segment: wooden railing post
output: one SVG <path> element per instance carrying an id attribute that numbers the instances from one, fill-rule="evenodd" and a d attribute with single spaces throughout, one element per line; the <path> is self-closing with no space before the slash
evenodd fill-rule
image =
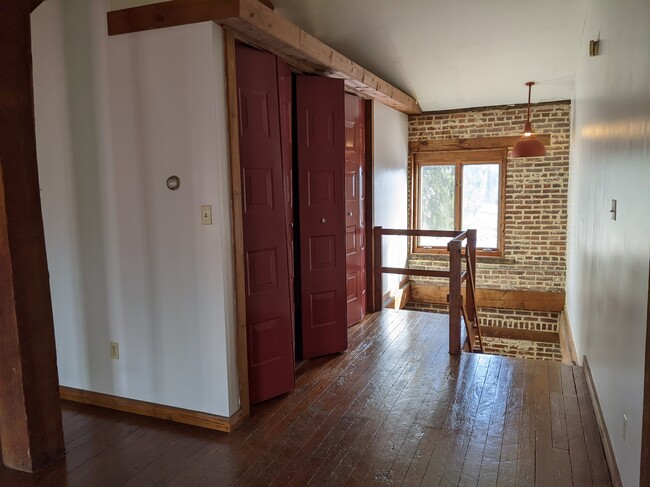
<path id="1" fill-rule="evenodd" d="M 477 233 L 476 229 L 467 230 L 467 266 L 468 275 L 466 281 L 466 304 L 468 319 L 472 322 L 476 321 L 475 295 L 474 291 L 476 284 L 475 280 L 476 272 L 476 247 Z"/>
<path id="2" fill-rule="evenodd" d="M 448 245 L 448 249 L 450 254 L 449 281 L 449 353 L 456 355 L 461 354 L 461 322 L 462 306 L 461 283 L 461 275 L 462 271 L 461 264 L 461 252 L 462 242 L 458 240 L 451 240 Z"/>
<path id="3" fill-rule="evenodd" d="M 382 236 L 381 234 L 382 226 L 375 226 L 373 232 L 373 251 L 374 275 L 373 311 L 381 311 L 383 298 L 382 281 L 382 274 L 381 270 L 383 257 L 382 254 Z"/>

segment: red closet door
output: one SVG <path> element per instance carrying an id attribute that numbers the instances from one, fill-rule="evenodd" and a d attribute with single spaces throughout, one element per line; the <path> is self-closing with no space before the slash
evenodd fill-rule
<path id="1" fill-rule="evenodd" d="M 362 320 L 366 312 L 366 254 L 364 174 L 365 162 L 365 119 L 364 100 L 346 92 L 345 97 L 345 177 L 346 233 L 346 279 L 347 301 L 347 324 L 350 326 Z"/>
<path id="2" fill-rule="evenodd" d="M 253 404 L 290 391 L 294 386 L 293 334 L 291 316 L 286 209 L 284 198 L 278 91 L 278 76 L 275 55 L 238 45 L 236 53 L 239 119 L 240 125 L 240 153 L 242 186 L 246 292 L 246 304 L 250 399 Z"/>
<path id="3" fill-rule="evenodd" d="M 296 141 L 298 178 L 301 302 L 301 322 L 303 358 L 310 358 L 347 350 L 346 304 L 345 281 L 346 277 L 345 248 L 345 173 L 344 87 L 343 80 L 299 75 L 296 79 Z"/>

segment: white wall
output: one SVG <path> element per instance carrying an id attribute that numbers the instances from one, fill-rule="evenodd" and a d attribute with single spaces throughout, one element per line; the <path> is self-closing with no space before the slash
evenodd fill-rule
<path id="1" fill-rule="evenodd" d="M 646 0 L 632 0 L 620 3 L 613 0 L 593 0 L 587 19 L 573 102 L 573 138 L 571 146 L 568 246 L 567 307 L 579 356 L 585 355 L 589 362 L 624 485 L 638 485 L 639 479 L 645 344 L 650 243 L 650 3 Z M 601 55 L 591 58 L 587 54 L 587 42 L 598 37 L 600 33 Z M 612 198 L 618 200 L 618 218 L 613 222 L 609 212 Z M 623 414 L 628 418 L 627 441 L 623 440 Z"/>
<path id="2" fill-rule="evenodd" d="M 374 101 L 374 115 L 373 119 L 374 129 L 374 161 L 373 192 L 374 206 L 373 213 L 374 225 L 386 228 L 405 229 L 409 228 L 408 223 L 407 194 L 408 182 L 408 116 Z M 392 237 L 384 237 L 384 243 L 382 247 L 384 265 L 394 267 L 405 267 L 407 259 L 407 237 Z M 383 275 L 383 292 L 392 291 L 399 287 L 401 275 Z"/>
<path id="3" fill-rule="evenodd" d="M 51 278 L 60 379 L 63 385 L 230 417 L 238 408 L 238 387 L 236 375 L 233 280 L 231 252 L 230 201 L 222 32 L 217 25 L 206 23 L 114 37 L 106 36 L 106 0 L 48 0 L 32 16 L 37 142 L 46 238 Z M 212 205 L 214 225 L 201 226 L 200 205 Z M 168 175 L 179 175 L 182 189 L 173 192 L 164 187 Z M 120 342 L 120 360 L 110 360 L 110 341 Z"/>

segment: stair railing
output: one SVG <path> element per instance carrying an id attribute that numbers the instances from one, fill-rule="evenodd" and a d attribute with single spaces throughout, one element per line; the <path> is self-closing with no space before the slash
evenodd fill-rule
<path id="1" fill-rule="evenodd" d="M 460 354 L 462 347 L 462 334 L 461 317 L 465 324 L 467 339 L 465 345 L 468 351 L 483 351 L 482 339 L 476 304 L 476 230 L 456 231 L 420 230 L 396 229 L 385 229 L 379 225 L 373 228 L 373 252 L 374 274 L 373 309 L 378 312 L 383 306 L 383 299 L 382 278 L 383 274 L 395 274 L 411 276 L 444 278 L 449 279 L 449 293 L 447 298 L 449 305 L 449 354 Z M 449 267 L 447 271 L 388 267 L 383 266 L 383 257 L 382 252 L 383 236 L 432 237 L 451 238 L 446 247 L 449 253 Z M 462 291 L 463 281 L 466 286 L 464 299 Z M 474 349 L 478 338 L 478 349 Z M 463 270 L 463 261 L 465 261 L 465 270 Z M 467 243 L 463 246 L 465 239 Z"/>

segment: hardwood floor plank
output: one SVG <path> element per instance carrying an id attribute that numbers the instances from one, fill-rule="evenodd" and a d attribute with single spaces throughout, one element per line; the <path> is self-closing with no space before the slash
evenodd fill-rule
<path id="1" fill-rule="evenodd" d="M 450 356 L 448 371 L 436 390 L 435 402 L 431 404 L 431 408 L 422 423 L 423 431 L 419 444 L 402 483 L 405 486 L 419 486 L 423 479 L 444 425 L 453 405 L 456 394 L 456 388 L 459 381 L 467 381 L 466 376 L 474 372 L 473 361 L 457 357 Z"/>
<path id="2" fill-rule="evenodd" d="M 428 336 L 433 331 L 423 323 L 420 335 L 409 337 L 403 344 L 404 348 L 402 355 L 391 357 L 396 366 L 392 371 L 386 370 L 382 373 L 378 371 L 373 371 L 374 375 L 366 374 L 358 381 L 353 383 L 353 387 L 348 392 L 348 397 L 336 393 L 331 399 L 335 400 L 336 410 L 331 413 L 319 429 L 320 435 L 314 435 L 299 454 L 302 459 L 307 458 L 303 466 L 312 467 L 316 472 L 319 467 L 328 457 L 337 441 L 352 424 L 354 411 L 344 407 L 351 402 L 359 408 L 370 400 L 376 399 L 372 392 L 381 392 L 382 387 L 387 387 L 385 380 L 389 379 L 398 383 L 405 380 L 404 375 L 408 373 L 413 363 L 422 360 L 425 355 L 427 347 L 414 346 L 414 342 L 421 339 L 426 341 Z M 309 480 L 307 473 L 309 469 L 298 469 L 298 464 L 289 457 L 289 461 L 284 470 L 271 481 L 268 485 L 283 485 L 291 481 L 290 485 L 302 485 Z M 409 348 L 413 350 L 412 356 L 405 355 Z M 337 401 L 337 396 L 341 396 L 344 401 Z"/>
<path id="3" fill-rule="evenodd" d="M 311 485 L 323 485 L 332 475 L 331 465 L 338 465 L 343 458 L 348 452 L 353 442 L 370 422 L 371 417 L 376 417 L 385 411 L 385 403 L 388 394 L 384 391 L 384 385 L 373 381 L 371 394 L 364 399 L 363 407 L 358 411 L 354 411 L 348 428 L 335 426 L 336 430 L 343 429 L 342 434 L 333 435 L 338 437 L 335 442 L 323 442 L 316 453 L 309 461 L 308 465 L 318 466 L 316 472 L 310 479 L 309 473 L 302 471 L 300 475 L 294 477 L 289 485 L 303 485 L 301 481 L 308 480 Z M 421 364 L 440 364 L 435 360 L 441 356 L 446 356 L 446 353 L 441 353 L 445 340 L 439 337 L 422 348 L 427 354 L 420 362 Z M 429 379 L 428 375 L 435 366 L 429 365 L 422 378 L 422 367 L 416 373 L 410 380 L 410 384 L 416 382 L 425 387 Z M 435 327 L 430 323 L 426 323 L 429 332 L 435 332 Z M 411 364 L 417 363 L 418 358 L 406 356 Z M 411 394 L 408 388 L 404 393 Z"/>
<path id="4" fill-rule="evenodd" d="M 17 473 L 0 466 L 0 486 L 16 487 L 49 486 L 223 486 L 270 487 L 398 485 L 408 486 L 463 485 L 496 486 L 521 485 L 584 486 L 609 485 L 609 474 L 582 369 L 548 363 L 477 354 L 448 355 L 448 316 L 414 312 L 387 310 L 368 316 L 361 324 L 351 327 L 348 352 L 304 362 L 298 367 L 295 391 L 254 407 L 252 416 L 231 435 L 76 403 L 62 402 L 67 459 L 35 475 Z"/>
<path id="5" fill-rule="evenodd" d="M 405 367 L 401 369 L 399 374 L 392 377 L 392 383 L 383 394 L 373 396 L 367 406 L 369 406 L 362 416 L 363 419 L 352 436 L 354 441 L 346 445 L 339 443 L 341 449 L 329 464 L 335 466 L 334 472 L 340 476 L 345 471 L 345 479 L 349 474 L 349 470 L 362 459 L 368 460 L 370 449 L 366 450 L 367 454 L 361 455 L 363 448 L 369 448 L 373 441 L 377 442 L 376 434 L 385 423 L 386 419 L 394 410 L 395 406 L 406 387 L 415 370 L 414 365 L 416 361 L 412 360 L 407 351 L 403 360 Z M 318 485 L 318 482 L 325 481 L 335 473 L 324 471 L 319 467 L 318 475 L 310 481 L 311 485 Z M 435 355 L 442 345 L 442 340 L 438 338 L 436 342 L 432 342 L 432 346 L 421 348 L 422 352 L 429 347 L 431 353 Z M 435 327 L 430 326 L 431 322 L 427 320 L 424 325 L 428 333 L 435 334 Z M 360 438 L 368 439 L 361 444 Z M 415 341 L 419 340 L 414 336 Z"/>
<path id="6" fill-rule="evenodd" d="M 449 470 L 446 463 L 458 461 L 460 456 L 464 457 L 464 446 L 469 437 L 466 424 L 472 422 L 475 411 L 478 406 L 477 402 L 484 383 L 489 363 L 489 356 L 485 355 L 468 354 L 461 357 L 461 362 L 468 361 L 469 374 L 460 379 L 454 392 L 454 401 L 436 442 L 434 449 L 422 480 L 422 485 L 437 485 L 442 481 L 444 485 L 455 484 L 459 481 L 443 477 L 446 472 L 449 478 L 454 476 L 455 465 Z"/>
<path id="7" fill-rule="evenodd" d="M 552 442 L 553 448 L 559 449 L 568 450 L 569 446 L 568 441 L 565 410 L 562 389 L 561 369 L 560 364 L 554 363 L 549 363 L 549 382 L 550 396 L 551 418 Z"/>
<path id="8" fill-rule="evenodd" d="M 416 317 L 409 328 L 403 330 L 388 354 L 383 354 L 376 358 L 383 358 L 378 369 L 372 356 L 358 362 L 356 367 L 349 369 L 345 374 L 326 389 L 319 399 L 301 414 L 290 427 L 284 440 L 275 445 L 263 461 L 262 470 L 271 465 L 277 466 L 277 462 L 283 463 L 286 459 L 287 451 L 295 452 L 295 446 L 309 441 L 327 419 L 334 407 L 338 404 L 345 401 L 345 397 L 349 394 L 355 398 L 364 383 L 359 384 L 358 380 L 369 381 L 378 374 L 384 374 L 391 377 L 392 367 L 400 365 L 399 355 L 415 347 L 419 335 L 425 322 L 425 317 Z M 240 480 L 239 484 L 249 486 L 256 477 L 246 475 Z M 258 465 L 257 471 L 252 474 L 263 472 Z M 408 330 L 414 332 L 412 336 L 409 336 Z M 339 401 L 339 395 L 343 401 Z M 312 428 L 306 428 L 309 424 Z"/>
<path id="9" fill-rule="evenodd" d="M 513 367 L 512 380 L 508 396 L 506 412 L 504 433 L 502 443 L 497 480 L 497 486 L 516 486 L 518 449 L 519 445 L 519 432 L 521 427 L 523 411 L 522 410 L 524 359 L 513 359 Z"/>
<path id="10" fill-rule="evenodd" d="M 500 371 L 499 380 L 494 400 L 494 404 L 484 451 L 480 467 L 479 476 L 477 485 L 482 486 L 496 486 L 497 482 L 499 467 L 505 424 L 506 411 L 508 402 L 508 393 L 512 384 L 514 363 L 511 360 L 501 359 L 502 364 Z"/>
<path id="11" fill-rule="evenodd" d="M 570 487 L 574 485 L 573 482 L 571 468 L 571 462 L 568 450 L 552 448 L 552 453 L 554 469 L 553 474 L 553 485 L 560 487 L 564 487 L 565 486 Z"/>
<path id="12" fill-rule="evenodd" d="M 516 483 L 518 487 L 534 486 L 535 482 L 535 394 L 534 386 L 535 382 L 535 362 L 530 360 L 526 360 L 524 366 L 523 398 L 522 399 L 522 421 L 520 429 L 516 475 L 517 479 Z"/>
<path id="13" fill-rule="evenodd" d="M 598 486 L 607 486 L 612 484 L 597 423 L 583 368 L 572 367 L 576 389 L 582 427 L 583 427 L 589 462 L 593 483 Z"/>
<path id="14" fill-rule="evenodd" d="M 500 399 L 498 393 L 498 387 L 501 377 L 501 370 L 504 360 L 500 357 L 493 356 L 490 365 L 490 369 L 484 386 L 469 443 L 463 465 L 458 486 L 477 486 L 480 476 L 481 468 L 485 452 L 492 423 L 492 416 L 494 411 L 501 407 L 496 403 Z"/>
<path id="15" fill-rule="evenodd" d="M 454 436 L 454 440 L 449 450 L 449 458 L 445 465 L 441 481 L 441 485 L 456 485 L 460 482 L 465 462 L 469 461 L 469 469 L 465 471 L 466 475 L 464 485 L 470 482 L 475 486 L 478 479 L 480 461 L 487 431 L 487 420 L 489 420 L 491 403 L 488 397 L 494 394 L 494 388 L 501 362 L 488 355 L 478 355 L 481 362 L 485 359 L 489 360 L 485 369 L 480 362 L 473 382 L 464 403 L 465 407 L 461 422 L 457 424 L 458 429 Z M 487 409 L 483 415 L 481 409 L 487 406 Z M 486 374 L 480 374 L 484 369 Z M 489 390 L 486 394 L 486 386 Z M 477 428 L 477 420 L 480 421 Z"/>
<path id="16" fill-rule="evenodd" d="M 366 476 L 367 481 L 383 483 L 391 480 L 389 473 L 409 431 L 415 422 L 418 413 L 425 398 L 427 390 L 429 390 L 434 379 L 432 375 L 438 372 L 430 365 L 438 363 L 434 359 L 444 348 L 445 342 L 441 339 L 432 349 L 428 360 L 421 361 L 418 370 L 400 396 L 399 400 L 383 422 L 379 433 L 375 438 L 375 444 L 379 447 L 384 444 L 383 448 Z M 414 361 L 411 366 L 418 367 L 418 362 Z M 447 354 L 446 348 L 442 353 Z"/>
<path id="17" fill-rule="evenodd" d="M 554 475 L 554 462 L 552 440 L 551 413 L 549 375 L 550 372 L 548 363 L 538 362 L 535 365 L 535 380 L 534 384 L 535 402 L 535 454 L 534 458 L 535 474 L 534 481 L 536 486 L 541 487 L 553 485 Z"/>
<path id="18" fill-rule="evenodd" d="M 563 394 L 565 409 L 571 468 L 573 483 L 575 486 L 586 487 L 593 485 L 581 419 L 575 385 L 572 367 L 567 365 L 561 365 L 561 370 Z"/>

